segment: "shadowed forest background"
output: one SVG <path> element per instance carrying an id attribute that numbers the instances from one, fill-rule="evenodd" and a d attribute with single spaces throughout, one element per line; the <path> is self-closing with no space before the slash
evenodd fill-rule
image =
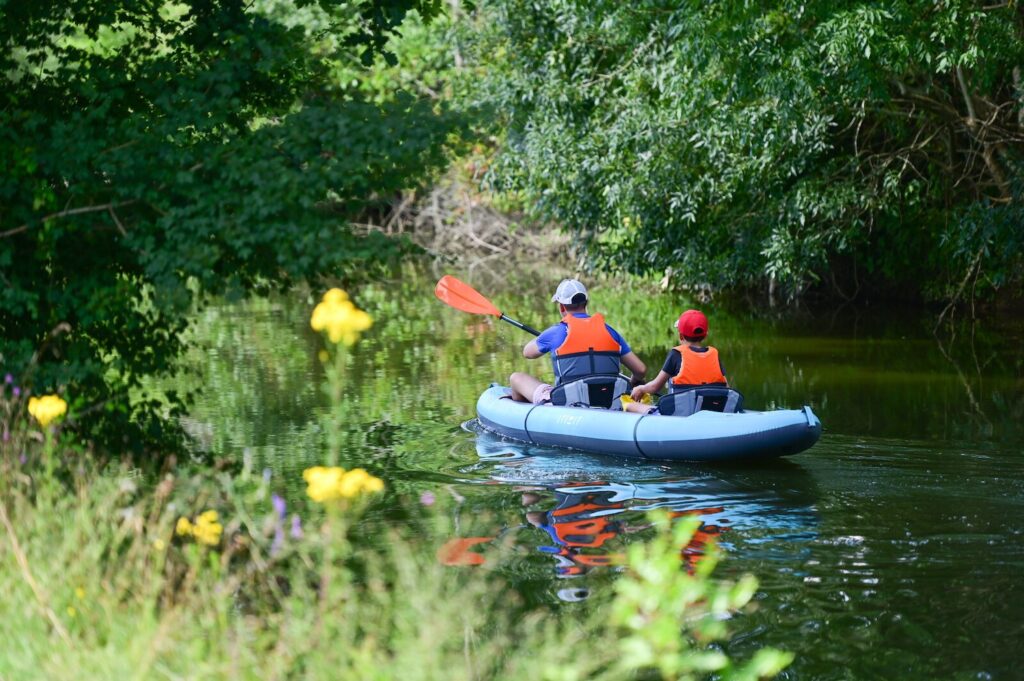
<path id="1" fill-rule="evenodd" d="M 398 261 L 455 254 L 559 256 L 568 248 L 584 271 L 636 274 L 640 281 L 709 296 L 738 291 L 769 302 L 824 298 L 857 303 L 892 298 L 933 304 L 937 314 L 1020 299 L 1024 262 L 1022 201 L 1024 10 L 1015 3 L 779 3 L 457 2 L 123 2 L 93 1 L 0 4 L 2 93 L 0 147 L 6 168 L 0 181 L 0 351 L 5 369 L 20 375 L 31 363 L 35 391 L 74 386 L 77 428 L 94 439 L 113 433 L 136 449 L 166 433 L 160 414 L 166 406 L 138 395 L 141 378 L 172 371 L 190 315 L 213 296 L 236 298 L 327 277 L 349 282 L 370 280 Z"/>

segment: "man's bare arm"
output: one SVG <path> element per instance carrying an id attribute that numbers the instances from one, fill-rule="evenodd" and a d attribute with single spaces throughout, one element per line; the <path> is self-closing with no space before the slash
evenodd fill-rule
<path id="1" fill-rule="evenodd" d="M 646 371 L 646 366 L 635 353 L 630 352 L 620 357 L 621 361 L 632 373 L 632 385 L 638 385 L 643 382 Z"/>
<path id="2" fill-rule="evenodd" d="M 536 340 L 535 339 L 528 342 L 523 349 L 523 356 L 528 359 L 535 359 L 540 357 L 544 354 L 538 349 Z"/>

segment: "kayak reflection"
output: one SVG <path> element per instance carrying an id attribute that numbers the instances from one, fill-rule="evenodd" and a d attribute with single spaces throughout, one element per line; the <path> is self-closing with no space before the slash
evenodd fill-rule
<path id="1" fill-rule="evenodd" d="M 813 479 L 800 465 L 790 462 L 709 470 L 689 465 L 666 465 L 660 462 L 631 462 L 510 441 L 484 431 L 476 433 L 477 463 L 463 470 L 485 478 L 488 484 L 508 486 L 516 492 L 525 511 L 526 525 L 516 532 L 516 544 L 554 559 L 557 578 L 582 578 L 596 570 L 615 570 L 623 564 L 627 544 L 650 528 L 647 511 L 666 508 L 673 517 L 696 517 L 701 523 L 688 545 L 680 547 L 681 564 L 691 572 L 706 551 L 707 542 L 714 541 L 727 552 L 759 552 L 770 560 L 774 542 L 810 541 L 817 535 L 816 490 Z M 556 595 L 564 601 L 584 600 L 590 592 L 585 584 L 558 589 Z"/>
<path id="2" fill-rule="evenodd" d="M 628 512 L 638 510 L 636 493 L 644 491 L 633 483 L 627 487 L 617 483 L 599 482 L 595 483 L 569 482 L 561 486 L 551 488 L 550 492 L 554 499 L 554 507 L 548 511 L 528 510 L 525 515 L 528 523 L 547 534 L 552 543 L 538 546 L 538 551 L 553 556 L 557 564 L 555 571 L 559 577 L 571 577 L 586 574 L 591 568 L 621 565 L 624 561 L 623 554 L 612 549 L 616 544 L 612 540 L 648 529 L 652 526 L 641 514 Z M 722 525 L 706 520 L 723 513 L 722 507 L 672 511 L 671 516 L 698 516 L 702 521 L 690 542 L 681 549 L 681 557 L 690 572 L 703 553 L 707 542 L 721 533 Z M 521 499 L 525 508 L 546 502 L 541 489 L 523 492 Z"/>

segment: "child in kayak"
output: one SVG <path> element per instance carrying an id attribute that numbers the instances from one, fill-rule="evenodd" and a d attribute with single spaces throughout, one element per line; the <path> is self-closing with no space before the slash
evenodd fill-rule
<path id="1" fill-rule="evenodd" d="M 635 413 L 656 413 L 656 408 L 639 402 L 644 395 L 656 393 L 668 383 L 672 393 L 702 386 L 728 387 L 728 381 L 715 348 L 703 344 L 708 332 L 708 322 L 706 316 L 698 310 L 691 309 L 682 313 L 676 323 L 682 343 L 670 350 L 662 369 L 652 381 L 638 386 L 632 390 L 631 398 L 636 401 L 623 404 L 623 410 Z"/>

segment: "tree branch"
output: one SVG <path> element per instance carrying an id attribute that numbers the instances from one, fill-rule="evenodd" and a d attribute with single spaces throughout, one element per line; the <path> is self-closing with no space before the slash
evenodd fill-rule
<path id="1" fill-rule="evenodd" d="M 977 124 L 977 116 L 974 104 L 971 96 L 968 90 L 963 73 L 962 67 L 958 65 L 956 68 L 956 79 L 960 88 L 968 113 L 967 124 L 972 127 Z"/>
<path id="2" fill-rule="evenodd" d="M 1024 128 L 1024 76 L 1022 76 L 1022 70 L 1020 66 L 1015 66 L 1012 72 L 1014 88 L 1018 100 L 1017 111 L 1017 123 L 1019 127 Z"/>
<path id="3" fill-rule="evenodd" d="M 986 139 L 988 129 L 998 113 L 998 108 L 992 119 L 980 125 L 973 99 L 967 85 L 962 68 L 957 65 L 956 70 L 956 77 L 968 112 L 967 127 L 971 130 L 978 142 L 982 147 L 982 157 L 989 171 L 999 188 L 1001 195 L 1005 198 L 1011 196 L 1010 188 L 1004 170 L 995 155 L 992 143 Z"/>
<path id="4" fill-rule="evenodd" d="M 957 290 L 947 304 L 938 317 L 933 333 L 936 333 L 947 314 L 951 312 L 960 300 L 966 286 L 973 276 L 976 276 L 976 270 L 980 270 L 981 260 L 984 253 L 984 245 L 976 253 L 968 268 L 966 273 Z"/>
<path id="5" fill-rule="evenodd" d="M 114 219 L 122 233 L 124 233 L 124 229 L 120 222 L 113 213 L 114 209 L 137 203 L 137 200 L 131 200 L 118 203 L 110 203 L 64 210 L 47 215 L 41 218 L 40 222 L 70 216 L 95 212 L 108 211 Z M 33 222 L 28 222 L 24 224 L 6 231 L 0 232 L 0 238 L 6 238 L 28 230 L 32 226 Z"/>

